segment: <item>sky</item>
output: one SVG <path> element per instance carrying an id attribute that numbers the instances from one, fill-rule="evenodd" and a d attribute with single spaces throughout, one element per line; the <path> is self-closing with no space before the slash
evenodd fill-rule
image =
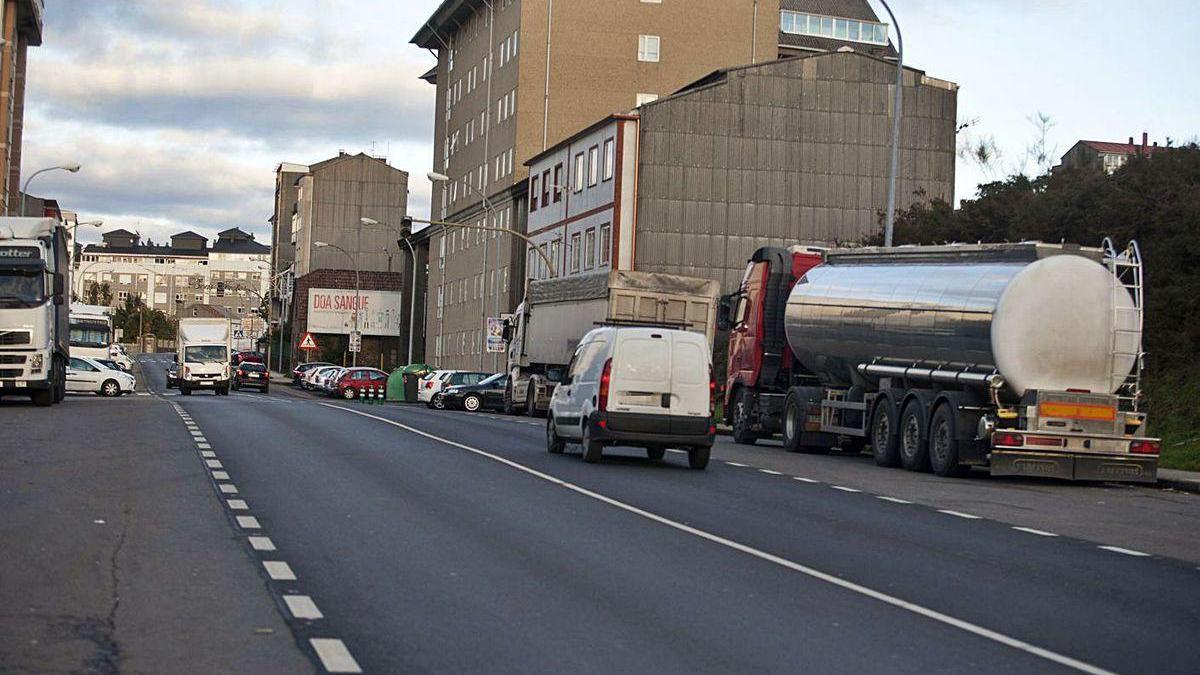
<path id="1" fill-rule="evenodd" d="M 275 166 L 280 162 L 314 163 L 342 151 L 371 153 L 410 173 L 410 212 L 424 216 L 429 210 L 434 88 L 416 78 L 434 64 L 433 55 L 407 42 L 440 0 L 47 0 L 43 45 L 29 51 L 23 170 L 25 176 L 44 166 L 80 162 L 82 171 L 45 173 L 29 188 L 32 195 L 56 197 L 63 208 L 78 211 L 82 220 L 103 219 L 104 228 L 79 233 L 82 242 L 99 241 L 99 232 L 124 226 L 158 242 L 186 228 L 208 236 L 235 225 L 268 241 Z M 1162 0 L 891 0 L 904 36 L 906 64 L 959 85 L 960 145 L 991 139 L 1001 154 L 987 169 L 961 156 L 957 164 L 956 198 L 970 198 L 978 184 L 1019 170 L 1036 171 L 1025 150 L 1040 135 L 1029 119 L 1040 113 L 1051 119 L 1045 145 L 1058 158 L 1078 139 L 1121 141 L 1148 131 L 1152 140 L 1184 142 L 1200 137 L 1200 3 Z"/>

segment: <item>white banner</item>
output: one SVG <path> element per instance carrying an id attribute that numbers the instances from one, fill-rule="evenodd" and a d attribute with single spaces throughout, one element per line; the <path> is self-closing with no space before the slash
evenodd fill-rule
<path id="1" fill-rule="evenodd" d="M 356 294 L 353 289 L 331 289 L 309 288 L 307 330 L 312 333 L 343 334 L 349 335 L 354 328 L 354 313 Z M 401 292 L 395 291 L 365 291 L 360 291 L 361 310 L 358 320 L 358 329 L 364 335 L 387 336 L 400 336 L 400 322 L 403 316 Z"/>

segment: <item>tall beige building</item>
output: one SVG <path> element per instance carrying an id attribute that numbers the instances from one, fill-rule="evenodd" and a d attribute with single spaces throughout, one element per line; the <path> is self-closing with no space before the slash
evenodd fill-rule
<path id="1" fill-rule="evenodd" d="M 0 214 L 15 214 L 20 207 L 22 138 L 23 134 L 23 117 L 26 83 L 27 49 L 42 44 L 44 0 L 0 0 L 0 175 L 3 181 Z"/>

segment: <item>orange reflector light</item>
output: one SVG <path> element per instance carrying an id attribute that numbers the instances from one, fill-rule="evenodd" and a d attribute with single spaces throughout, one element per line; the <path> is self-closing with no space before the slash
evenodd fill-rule
<path id="1" fill-rule="evenodd" d="M 1133 441 L 1130 446 L 1130 452 L 1134 454 L 1159 454 L 1160 450 L 1160 442 L 1151 440 L 1138 439 Z"/>
<path id="2" fill-rule="evenodd" d="M 1100 421 L 1114 421 L 1116 416 L 1116 409 L 1111 406 L 1094 404 L 1059 402 L 1048 402 L 1039 404 L 1039 415 L 1045 417 Z"/>

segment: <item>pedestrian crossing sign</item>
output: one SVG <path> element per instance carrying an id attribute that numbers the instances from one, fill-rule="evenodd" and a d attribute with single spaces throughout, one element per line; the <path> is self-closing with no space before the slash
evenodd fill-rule
<path id="1" fill-rule="evenodd" d="M 313 336 L 310 332 L 306 332 L 300 341 L 299 348 L 303 350 L 318 350 L 319 348 Z"/>

